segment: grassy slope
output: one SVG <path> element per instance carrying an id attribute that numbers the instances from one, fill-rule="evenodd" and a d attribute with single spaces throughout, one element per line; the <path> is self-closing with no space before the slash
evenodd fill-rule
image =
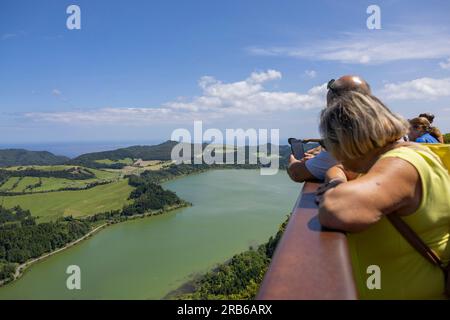
<path id="1" fill-rule="evenodd" d="M 128 165 L 132 165 L 134 161 L 130 158 L 125 158 L 123 159 L 117 160 L 103 159 L 99 160 L 95 160 L 95 162 L 103 164 L 111 164 L 122 163 Z"/>
<path id="2" fill-rule="evenodd" d="M 123 180 L 105 185 L 98 186 L 91 189 L 79 191 L 66 191 L 26 195 L 2 197 L 3 205 L 8 208 L 18 205 L 25 209 L 29 209 L 33 215 L 41 217 L 38 221 L 43 222 L 53 220 L 59 217 L 71 215 L 76 216 L 85 216 L 105 211 L 119 209 L 129 202 L 127 199 L 132 189 L 127 180 Z"/>
<path id="3" fill-rule="evenodd" d="M 85 181 L 93 180 L 89 182 L 92 182 L 96 180 L 111 180 L 119 177 L 120 175 L 120 173 L 110 171 L 94 169 L 88 169 L 96 175 L 96 179 L 92 179 L 86 180 Z"/>
<path id="4" fill-rule="evenodd" d="M 60 178 L 41 178 L 42 183 L 41 187 L 33 188 L 32 192 L 49 191 L 70 187 L 75 188 L 81 188 L 90 183 L 107 180 L 116 180 L 120 175 L 120 171 L 116 172 L 106 171 L 104 170 L 88 169 L 96 175 L 97 178 L 81 180 L 75 180 Z M 19 178 L 17 177 L 11 177 L 4 185 L 0 187 L 0 191 L 22 192 L 29 185 L 33 185 L 39 182 L 39 178 L 35 177 L 24 177 L 20 182 L 17 187 L 12 190 L 10 189 Z M 71 166 L 33 166 L 34 169 L 45 171 L 54 171 L 63 170 L 73 167 Z M 21 167 L 15 167 L 14 168 L 10 168 L 7 170 L 16 170 Z M 30 192 L 32 190 L 26 190 L 26 192 Z"/>
<path id="5" fill-rule="evenodd" d="M 16 166 L 4 168 L 7 170 L 15 171 L 19 170 L 32 169 L 43 171 L 60 171 L 70 169 L 74 167 L 73 165 L 53 165 L 49 166 L 37 165 L 30 165 L 26 166 Z"/>
<path id="6" fill-rule="evenodd" d="M 19 179 L 19 177 L 11 177 L 13 178 L 9 178 L 0 188 L 1 191 L 6 191 L 10 190 L 13 186 Z"/>
<path id="7" fill-rule="evenodd" d="M 9 191 L 16 192 L 23 192 L 27 186 L 32 185 L 33 185 L 39 182 L 39 178 L 35 177 L 23 177 L 16 187 Z"/>
<path id="8" fill-rule="evenodd" d="M 42 182 L 42 186 L 33 189 L 33 192 L 42 191 L 58 190 L 58 189 L 70 187 L 80 187 L 85 185 L 86 184 L 85 180 L 74 180 L 59 178 L 41 178 Z"/>

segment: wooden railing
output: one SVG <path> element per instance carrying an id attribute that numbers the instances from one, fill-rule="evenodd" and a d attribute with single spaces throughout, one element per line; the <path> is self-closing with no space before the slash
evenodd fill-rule
<path id="1" fill-rule="evenodd" d="M 315 194 L 318 184 L 314 183 L 306 183 L 295 205 L 292 215 L 282 238 L 279 243 L 269 268 L 256 299 L 267 300 L 328 299 L 357 299 L 357 293 L 353 277 L 346 235 L 340 232 L 325 230 L 321 227 L 317 217 L 317 207 L 314 200 Z"/>

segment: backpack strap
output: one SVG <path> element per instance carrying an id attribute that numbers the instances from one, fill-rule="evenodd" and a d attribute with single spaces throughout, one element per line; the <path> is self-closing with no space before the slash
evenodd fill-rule
<path id="1" fill-rule="evenodd" d="M 398 232 L 408 241 L 411 246 L 415 249 L 426 259 L 433 264 L 436 265 L 443 271 L 445 270 L 444 266 L 441 260 L 437 254 L 422 241 L 422 240 L 401 217 L 394 213 L 386 215 L 386 216 Z"/>
<path id="2" fill-rule="evenodd" d="M 444 266 L 443 262 L 436 253 L 423 242 L 423 241 L 411 228 L 401 217 L 395 214 L 388 214 L 386 216 L 391 223 L 408 242 L 412 247 L 416 250 L 426 259 L 433 264 L 440 268 L 444 275 L 444 294 L 450 299 L 450 263 L 446 266 Z"/>
<path id="3" fill-rule="evenodd" d="M 412 247 L 416 250 L 426 259 L 433 264 L 437 266 L 447 275 L 447 268 L 445 268 L 442 261 L 436 253 L 423 242 L 423 241 L 411 228 L 401 217 L 395 214 L 388 214 L 386 216 L 391 223 L 408 242 Z"/>

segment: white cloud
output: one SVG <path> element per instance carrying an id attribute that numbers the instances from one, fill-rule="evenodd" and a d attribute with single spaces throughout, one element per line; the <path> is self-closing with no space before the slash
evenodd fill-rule
<path id="1" fill-rule="evenodd" d="M 436 99 L 440 97 L 450 96 L 450 78 L 436 79 L 425 77 L 414 80 L 396 83 L 389 83 L 384 85 L 383 94 L 389 99 L 395 100 L 422 99 Z"/>
<path id="2" fill-rule="evenodd" d="M 4 34 L 0 37 L 1 39 L 2 40 L 6 40 L 11 39 L 17 36 L 16 34 L 10 33 L 6 33 L 8 34 Z"/>
<path id="3" fill-rule="evenodd" d="M 379 30 L 375 32 L 343 33 L 336 35 L 330 39 L 301 45 L 278 47 L 251 47 L 246 50 L 251 54 L 257 55 L 278 56 L 282 56 L 324 61 L 337 61 L 342 63 L 359 64 L 376 64 L 395 61 L 406 60 L 429 59 L 441 59 L 450 55 L 450 38 L 446 30 L 440 30 L 433 28 L 422 27 L 419 29 L 398 29 L 398 31 Z"/>
<path id="4" fill-rule="evenodd" d="M 182 100 L 172 101 L 157 107 L 149 108 L 105 108 L 93 110 L 84 110 L 68 112 L 36 112 L 24 114 L 27 117 L 39 121 L 46 121 L 68 123 L 114 123 L 143 124 L 162 121 L 177 123 L 200 119 L 205 120 L 223 118 L 228 116 L 251 115 L 265 113 L 300 109 L 304 110 L 314 108 L 319 108 L 325 105 L 326 84 L 311 88 L 308 92 L 303 94 L 294 92 L 269 91 L 263 86 L 266 82 L 276 80 L 282 77 L 280 72 L 273 70 L 263 72 L 253 73 L 245 80 L 229 83 L 225 83 L 210 76 L 205 76 L 200 79 L 199 86 L 202 90 L 202 94 L 187 101 Z M 58 90 L 55 94 L 61 94 Z"/>
<path id="5" fill-rule="evenodd" d="M 51 93 L 53 94 L 51 95 L 58 96 L 56 97 L 62 96 L 62 92 L 61 91 L 57 89 L 53 89 Z"/>
<path id="6" fill-rule="evenodd" d="M 266 72 L 253 72 L 250 77 L 245 81 L 249 82 L 258 83 L 262 83 L 267 81 L 280 79 L 282 78 L 282 74 L 278 71 L 274 70 L 269 70 Z"/>
<path id="7" fill-rule="evenodd" d="M 447 62 L 440 62 L 439 64 L 442 69 L 450 70 L 450 58 L 449 58 L 445 61 Z"/>
<path id="8" fill-rule="evenodd" d="M 27 113 L 25 116 L 34 120 L 62 123 L 129 123 L 136 122 L 136 124 L 149 122 L 150 121 L 157 121 L 166 120 L 165 115 L 171 115 L 176 120 L 176 114 L 171 114 L 171 111 L 162 108 L 158 109 L 144 108 L 103 108 L 101 109 L 84 111 L 80 111 L 45 113 Z"/>
<path id="9" fill-rule="evenodd" d="M 317 72 L 314 70 L 306 70 L 305 73 L 305 75 L 309 77 L 310 78 L 315 78 L 317 76 Z"/>

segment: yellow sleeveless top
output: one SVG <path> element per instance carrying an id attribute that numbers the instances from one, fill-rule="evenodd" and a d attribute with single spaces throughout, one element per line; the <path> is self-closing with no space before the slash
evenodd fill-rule
<path id="1" fill-rule="evenodd" d="M 391 224 L 384 216 L 380 221 L 362 232 L 358 233 L 348 234 L 349 244 L 354 274 L 360 299 L 444 299 L 444 279 L 442 271 L 424 258 L 415 250 Z M 384 154 L 381 158 L 396 157 L 406 160 L 416 168 L 420 176 L 422 185 L 422 199 L 417 211 L 403 218 L 408 225 L 416 232 L 427 245 L 435 251 L 444 262 L 448 262 L 450 258 L 450 183 L 449 174 L 440 161 L 427 147 L 414 148 L 406 147 L 400 147 Z M 372 265 L 380 266 L 381 289 L 368 289 L 367 280 L 374 272 L 366 269 Z"/>

